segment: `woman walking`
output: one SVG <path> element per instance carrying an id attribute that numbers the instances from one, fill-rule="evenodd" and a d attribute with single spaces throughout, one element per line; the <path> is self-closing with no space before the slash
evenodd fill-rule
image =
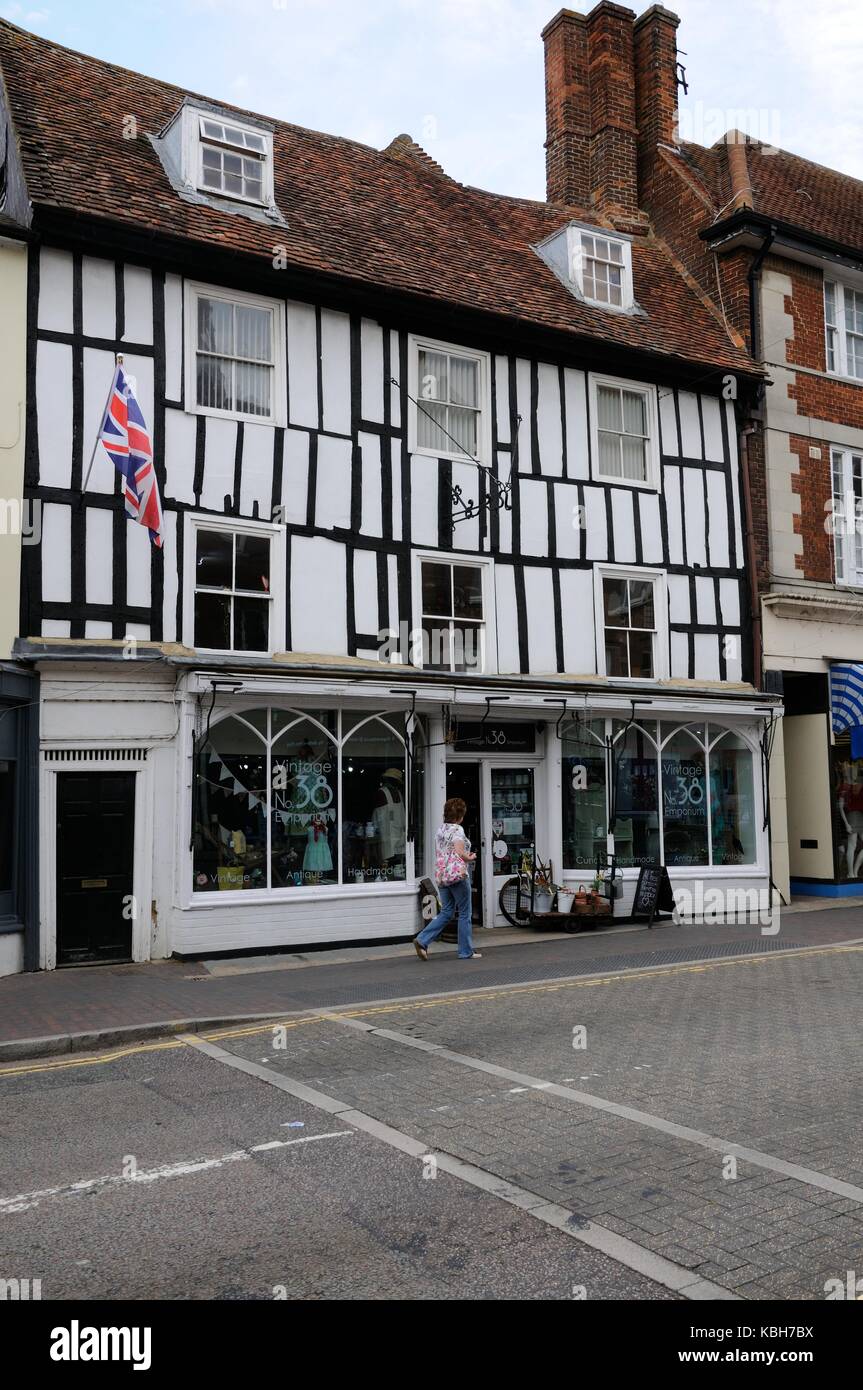
<path id="1" fill-rule="evenodd" d="M 462 798 L 451 798 L 444 804 L 444 823 L 437 829 L 435 844 L 435 877 L 439 886 L 442 908 L 436 917 L 420 931 L 414 941 L 417 954 L 424 961 L 428 959 L 428 945 L 439 936 L 457 913 L 458 919 L 458 959 L 480 959 L 480 953 L 473 950 L 472 938 L 470 864 L 476 859 L 462 826 L 467 807 Z"/>

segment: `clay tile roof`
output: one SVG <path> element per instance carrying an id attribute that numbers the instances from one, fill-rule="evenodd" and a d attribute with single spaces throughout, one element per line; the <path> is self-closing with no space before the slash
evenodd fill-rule
<path id="1" fill-rule="evenodd" d="M 863 181 L 746 136 L 743 146 L 751 191 L 746 200 L 755 212 L 798 228 L 803 232 L 863 252 Z M 709 149 L 687 143 L 681 145 L 678 155 L 688 171 L 699 179 L 714 206 L 714 220 L 718 221 L 731 214 L 734 191 L 728 146 L 724 140 Z"/>
<path id="2" fill-rule="evenodd" d="M 529 327 L 567 332 L 608 345 L 646 351 L 688 364 L 753 373 L 754 365 L 660 243 L 651 236 L 636 237 L 633 244 L 634 295 L 647 316 L 615 314 L 580 303 L 557 279 L 531 248 L 573 218 L 597 225 L 596 212 L 501 196 L 456 183 L 409 136 L 399 136 L 384 150 L 283 122 L 274 122 L 275 199 L 287 228 L 182 199 L 173 188 L 147 135 L 158 136 L 185 98 L 213 101 L 72 51 L 0 20 L 0 63 L 37 228 L 40 207 L 88 215 L 272 261 L 274 243 L 285 246 L 290 267 L 408 294 L 430 302 L 487 312 Z M 123 139 L 123 117 L 134 112 L 140 124 L 138 139 Z M 228 103 L 218 103 L 226 110 L 248 115 Z"/>

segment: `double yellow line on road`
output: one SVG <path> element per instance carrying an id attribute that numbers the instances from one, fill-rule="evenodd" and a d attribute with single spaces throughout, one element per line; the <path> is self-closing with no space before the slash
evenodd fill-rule
<path id="1" fill-rule="evenodd" d="M 492 1002 L 521 995 L 540 994 L 677 977 L 681 975 L 705 973 L 737 966 L 752 966 L 798 959 L 815 959 L 827 955 L 863 953 L 863 944 L 783 951 L 672 966 L 568 979 L 563 981 L 518 985 L 502 989 L 479 989 L 465 993 L 371 1005 L 356 1009 L 329 1008 L 325 1012 L 281 1021 L 275 1015 L 266 1023 L 201 1033 L 199 1037 L 212 1042 L 271 1033 L 275 1026 L 290 1030 L 330 1021 L 326 1015 L 337 1014 L 341 1017 L 356 1019 L 458 1005 Z M 185 1048 L 189 1045 L 176 1037 L 87 1057 L 71 1057 L 51 1062 L 29 1062 L 0 1069 L 0 1078 L 111 1064 L 127 1056 Z"/>

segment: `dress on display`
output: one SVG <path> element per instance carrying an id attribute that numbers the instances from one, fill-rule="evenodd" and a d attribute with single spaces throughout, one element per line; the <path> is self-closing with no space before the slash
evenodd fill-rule
<path id="1" fill-rule="evenodd" d="M 330 851 L 327 830 L 325 822 L 316 817 L 308 827 L 306 848 L 304 853 L 303 868 L 304 872 L 328 872 L 332 870 L 333 866 L 332 856 Z"/>

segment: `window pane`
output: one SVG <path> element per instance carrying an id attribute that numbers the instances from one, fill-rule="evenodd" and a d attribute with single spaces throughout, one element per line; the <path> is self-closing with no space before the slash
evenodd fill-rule
<path id="1" fill-rule="evenodd" d="M 364 724 L 345 741 L 342 759 L 342 837 L 344 876 L 346 882 L 382 882 L 405 879 L 406 873 L 405 750 L 395 733 L 381 722 L 373 720 Z"/>
<path id="2" fill-rule="evenodd" d="M 611 388 L 600 385 L 597 389 L 597 399 L 598 425 L 600 430 L 622 430 L 623 422 L 620 391 L 615 388 Z"/>
<path id="3" fill-rule="evenodd" d="M 738 734 L 729 733 L 715 746 L 710 755 L 710 791 L 713 861 L 715 865 L 750 864 L 756 862 L 756 829 L 753 760 L 751 751 Z M 717 729 L 710 725 L 710 736 L 715 737 Z"/>
<path id="4" fill-rule="evenodd" d="M 576 869 L 586 873 L 595 869 L 597 854 L 605 854 L 607 827 L 606 802 L 606 759 L 604 745 L 604 721 L 593 721 L 585 730 L 574 731 L 571 737 L 567 735 L 562 742 L 563 774 L 563 864 L 565 869 Z"/>
<path id="5" fill-rule="evenodd" d="M 450 623 L 445 620 L 423 619 L 423 667 L 430 670 L 452 670 L 450 634 Z"/>
<path id="6" fill-rule="evenodd" d="M 270 601 L 250 598 L 235 598 L 234 603 L 234 649 L 238 651 L 266 651 L 269 646 L 269 623 Z"/>
<path id="7" fill-rule="evenodd" d="M 236 565 L 235 584 L 237 589 L 270 592 L 270 541 L 268 537 L 243 534 L 236 534 Z"/>
<path id="8" fill-rule="evenodd" d="M 646 414 L 646 399 L 641 393 L 627 392 L 622 393 L 624 427 L 627 433 L 634 433 L 642 436 L 647 434 Z"/>
<path id="9" fill-rule="evenodd" d="M 679 732 L 670 739 L 662 753 L 664 855 L 667 865 L 705 865 L 709 862 L 707 828 L 707 800 L 704 750 L 687 733 Z"/>
<path id="10" fill-rule="evenodd" d="M 627 580 L 621 579 L 603 578 L 603 589 L 605 625 L 627 627 L 629 622 Z"/>
<path id="11" fill-rule="evenodd" d="M 623 247 L 620 243 L 614 242 L 610 242 L 610 259 L 618 264 L 622 264 L 623 260 Z"/>
<path id="12" fill-rule="evenodd" d="M 643 581 L 629 580 L 629 618 L 630 624 L 633 628 L 650 629 L 655 628 L 653 596 L 654 587 L 652 581 Z"/>
<path id="13" fill-rule="evenodd" d="M 309 720 L 302 720 L 289 728 L 273 747 L 271 770 L 271 870 L 273 887 L 313 886 L 338 882 L 337 812 L 338 808 L 338 762 L 336 745 L 324 732 Z M 333 716 L 324 716 L 332 727 Z"/>
<path id="14" fill-rule="evenodd" d="M 222 359 L 198 355 L 197 361 L 197 401 L 199 405 L 215 409 L 232 410 L 232 394 L 231 385 L 233 368 L 231 363 Z"/>
<path id="15" fill-rule="evenodd" d="M 616 854 L 620 867 L 633 866 L 659 861 L 659 830 L 657 756 L 652 743 L 638 726 L 632 726 L 622 744 L 619 739 L 615 746 L 617 789 L 616 803 L 617 821 L 614 829 Z M 615 734 L 621 726 L 615 721 L 614 730 Z"/>
<path id="16" fill-rule="evenodd" d="M 213 138 L 224 140 L 224 132 L 222 124 L 204 119 L 201 123 L 202 129 L 204 134 Z"/>
<path id="17" fill-rule="evenodd" d="M 443 452 L 451 452 L 453 446 L 445 431 L 447 415 L 447 407 L 421 399 L 417 406 L 417 447 Z"/>
<path id="18" fill-rule="evenodd" d="M 233 585 L 232 572 L 233 534 L 199 529 L 196 536 L 196 570 L 195 585 L 216 588 L 231 589 Z"/>
<path id="19" fill-rule="evenodd" d="M 252 415 L 268 416 L 271 412 L 270 390 L 273 368 L 254 366 L 238 361 L 235 370 L 235 379 L 236 387 L 234 408 L 238 411 Z"/>
<path id="20" fill-rule="evenodd" d="M 598 465 L 600 473 L 614 477 L 622 476 L 621 453 L 620 454 L 621 435 L 605 433 L 600 431 L 598 435 L 599 451 L 599 458 Z"/>
<path id="21" fill-rule="evenodd" d="M 218 722 L 212 727 L 209 740 L 196 753 L 193 798 L 193 885 L 196 892 L 266 888 L 266 752 L 262 742 L 246 725 L 232 717 Z"/>
<path id="22" fill-rule="evenodd" d="M 523 853 L 536 842 L 533 769 L 492 767 L 491 772 L 491 801 L 494 872 L 496 876 L 511 875 L 519 870 Z"/>
<path id="23" fill-rule="evenodd" d="M 225 301 L 203 297 L 198 297 L 198 349 L 229 355 L 233 350 L 233 307 Z"/>
<path id="24" fill-rule="evenodd" d="M 233 144 L 242 145 L 244 142 L 243 132 L 236 128 L 224 126 L 224 140 Z"/>
<path id="25" fill-rule="evenodd" d="M 446 440 L 445 446 L 449 452 L 453 452 L 459 447 L 466 453 L 472 457 L 476 456 L 478 443 L 477 434 L 478 412 L 471 410 L 454 407 L 449 407 L 447 426 L 450 438 Z"/>
<path id="26" fill-rule="evenodd" d="M 482 630 L 481 625 L 453 623 L 451 636 L 452 670 L 463 672 L 479 670 L 482 666 Z"/>
<path id="27" fill-rule="evenodd" d="M 647 477 L 646 445 L 645 440 L 624 434 L 620 441 L 622 452 L 622 475 L 627 478 L 641 481 L 645 481 Z"/>
<path id="28" fill-rule="evenodd" d="M 245 132 L 244 139 L 246 147 L 256 150 L 262 153 L 266 153 L 266 143 L 263 137 L 249 132 Z"/>
<path id="29" fill-rule="evenodd" d="M 628 677 L 630 673 L 629 668 L 627 635 L 625 631 L 607 627 L 605 634 L 606 666 L 606 675 L 620 677 Z"/>
<path id="30" fill-rule="evenodd" d="M 245 197 L 259 201 L 263 201 L 262 183 L 260 177 L 246 177 L 244 178 L 243 191 Z"/>
<path id="31" fill-rule="evenodd" d="M 238 303 L 236 307 L 236 356 L 262 362 L 272 362 L 272 348 L 271 344 L 273 316 L 272 311 Z"/>
<path id="32" fill-rule="evenodd" d="M 194 645 L 198 647 L 219 650 L 231 650 L 230 625 L 231 599 L 226 596 L 198 592 L 195 596 Z"/>
<path id="33" fill-rule="evenodd" d="M 483 620 L 482 584 L 482 571 L 477 567 L 455 565 L 453 569 L 454 593 L 454 613 L 456 617 Z"/>
<path id="34" fill-rule="evenodd" d="M 448 617 L 452 615 L 452 568 L 448 565 L 422 562 L 422 608 L 424 614 L 444 615 Z"/>
<path id="35" fill-rule="evenodd" d="M 202 149 L 202 160 L 204 169 L 221 169 L 221 156 L 219 151 L 210 146 L 204 146 Z"/>
<path id="36" fill-rule="evenodd" d="M 454 405 L 477 407 L 479 403 L 478 392 L 479 365 L 477 361 L 450 356 L 449 363 L 450 380 L 449 385 L 449 399 Z"/>
<path id="37" fill-rule="evenodd" d="M 242 175 L 225 172 L 223 179 L 223 187 L 225 192 L 237 194 L 242 194 Z"/>
<path id="38" fill-rule="evenodd" d="M 421 349 L 418 354 L 419 360 L 419 398 L 425 401 L 429 400 L 444 401 L 448 400 L 448 377 L 447 373 L 448 359 L 446 354 Z"/>
<path id="39" fill-rule="evenodd" d="M 653 638 L 652 634 L 633 631 L 629 635 L 629 653 L 630 675 L 634 677 L 652 678 L 654 674 L 653 649 Z"/>

